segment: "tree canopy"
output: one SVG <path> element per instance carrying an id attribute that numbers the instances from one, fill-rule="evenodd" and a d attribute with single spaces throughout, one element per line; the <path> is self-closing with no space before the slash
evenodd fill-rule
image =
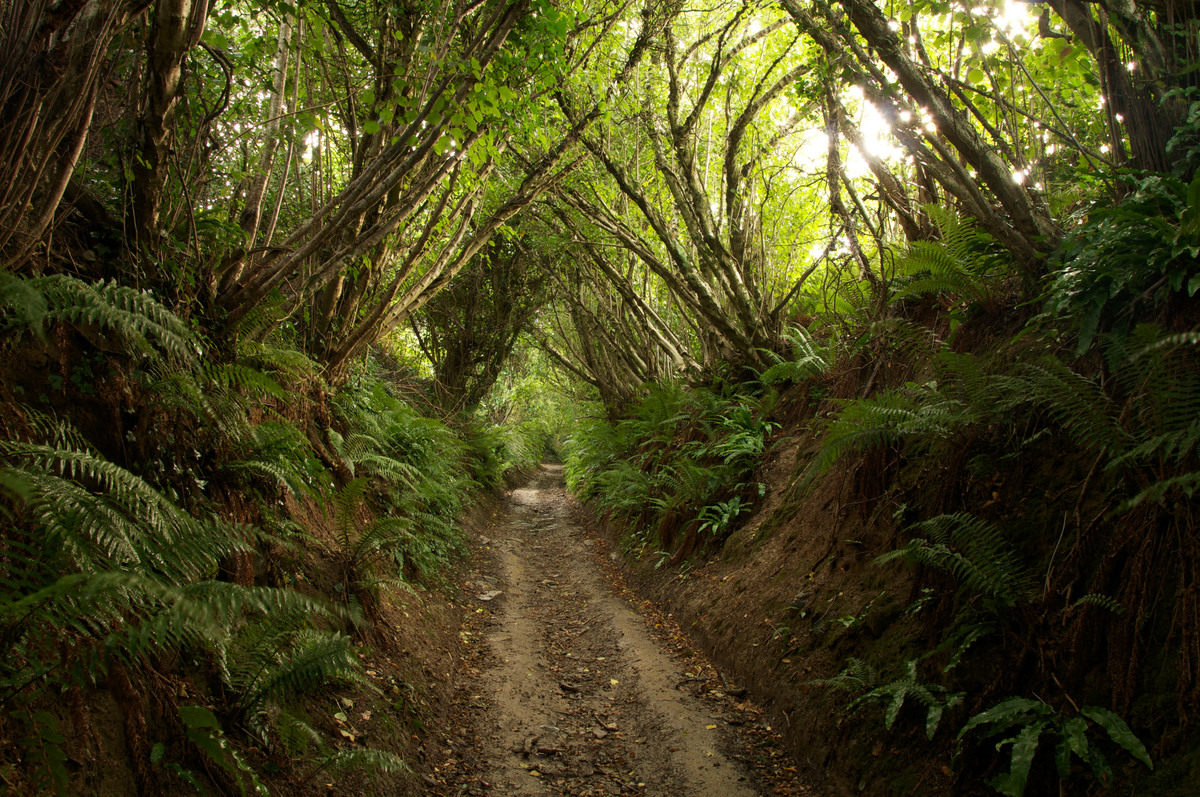
<path id="1" fill-rule="evenodd" d="M 615 2 L 250 2 L 246 0 L 38 0 L 4 5 L 3 264 L 10 272 L 66 268 L 53 244 L 65 236 L 81 236 L 90 259 L 71 270 L 155 288 L 223 340 L 261 339 L 282 326 L 333 374 L 404 325 L 473 261 L 493 258 L 519 218 L 523 251 L 545 271 L 554 301 L 526 324 L 548 352 L 615 400 L 655 377 L 694 374 L 722 363 L 761 367 L 782 344 L 785 330 L 821 302 L 885 302 L 903 246 L 942 237 L 933 205 L 971 219 L 1012 255 L 1012 273 L 1031 291 L 1047 271 L 1047 257 L 1096 202 L 1110 202 L 1130 189 L 1117 175 L 1156 170 L 1189 182 L 1195 170 L 1195 20 L 1177 3 L 988 2 L 720 2 L 704 6 Z"/>

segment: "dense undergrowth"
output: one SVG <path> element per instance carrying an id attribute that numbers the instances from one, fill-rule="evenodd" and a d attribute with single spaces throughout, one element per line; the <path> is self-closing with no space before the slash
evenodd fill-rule
<path id="1" fill-rule="evenodd" d="M 868 599 L 847 614 L 841 666 L 815 682 L 844 695 L 842 720 L 859 736 L 916 732 L 931 739 L 958 791 L 990 788 L 1004 794 L 1085 793 L 1123 783 L 1163 794 L 1189 781 L 1200 697 L 1200 553 L 1195 536 L 1200 469 L 1200 342 L 1196 296 L 1200 291 L 1200 184 L 1149 176 L 1116 208 L 1095 212 L 1055 255 L 1050 275 L 1032 299 L 1018 299 L 1012 268 L 988 236 L 950 217 L 942 217 L 942 238 L 899 252 L 887 302 L 843 298 L 838 317 L 814 322 L 796 337 L 794 355 L 737 388 L 655 386 L 618 422 L 594 421 L 571 441 L 568 471 L 576 490 L 619 518 L 636 553 L 693 562 L 718 554 L 763 491 L 761 458 L 779 418 L 787 423 L 773 439 L 806 438 L 788 483 L 770 485 L 783 494 L 778 510 L 756 522 L 757 535 L 790 526 L 803 536 L 806 501 L 827 478 L 848 486 L 845 504 L 871 507 L 872 517 L 892 515 L 891 542 L 873 566 L 914 568 L 910 592 Z"/>
<path id="2" fill-rule="evenodd" d="M 652 552 L 663 558 L 674 557 L 676 563 L 723 540 L 766 488 L 753 475 L 774 424 L 764 419 L 759 400 L 743 392 L 726 396 L 705 387 L 685 388 L 678 385 L 653 386 L 629 416 L 613 424 L 602 418 L 587 419 L 565 443 L 567 486 L 634 529 L 629 540 L 641 553 Z"/>
<path id="3" fill-rule="evenodd" d="M 398 751 L 347 740 L 330 718 L 339 704 L 314 697 L 376 691 L 361 663 L 374 642 L 387 643 L 375 626 L 388 595 L 431 581 L 464 547 L 456 521 L 474 490 L 496 486 L 513 461 L 505 436 L 483 424 L 457 430 L 417 412 L 369 362 L 333 391 L 312 361 L 284 345 L 247 344 L 236 356 L 224 355 L 146 293 L 111 283 L 89 283 L 64 275 L 26 278 L 0 274 L 0 307 L 5 365 L 0 455 L 0 508 L 6 522 L 0 544 L 0 632 L 6 653 L 0 665 L 0 778 L 9 792 L 265 793 L 277 782 L 288 793 L 303 793 L 315 773 L 362 767 L 396 773 L 408 770 Z M 110 750 L 113 731 L 125 740 L 125 756 Z M 105 728 L 114 707 L 122 719 Z"/>

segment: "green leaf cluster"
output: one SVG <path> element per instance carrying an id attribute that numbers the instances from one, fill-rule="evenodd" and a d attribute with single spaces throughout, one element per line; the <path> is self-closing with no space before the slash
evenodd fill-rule
<path id="1" fill-rule="evenodd" d="M 775 424 L 764 418 L 753 397 L 741 394 L 726 398 L 706 387 L 653 386 L 628 417 L 613 422 L 600 418 L 587 419 L 565 443 L 567 480 L 571 489 L 641 530 L 635 534 L 646 544 L 656 528 L 659 548 L 678 527 L 703 535 L 708 542 L 720 543 L 761 494 L 761 487 L 752 477 Z"/>
<path id="2" fill-rule="evenodd" d="M 998 792 L 1009 797 L 1021 797 L 1025 794 L 1035 757 L 1043 736 L 1054 740 L 1054 762 L 1059 779 L 1066 780 L 1071 776 L 1073 758 L 1080 760 L 1103 785 L 1108 785 L 1112 775 L 1110 765 L 1100 746 L 1087 735 L 1096 728 L 1102 729 L 1110 740 L 1139 762 L 1153 770 L 1153 764 L 1144 745 L 1119 716 L 1110 710 L 1095 706 L 1083 706 L 1075 716 L 1066 716 L 1040 700 L 1014 696 L 1002 700 L 993 706 L 972 716 L 963 726 L 958 735 L 960 748 L 965 737 L 974 732 L 985 737 L 1005 736 L 995 746 L 998 751 L 1011 745 L 1009 771 L 992 778 L 988 783 Z"/>

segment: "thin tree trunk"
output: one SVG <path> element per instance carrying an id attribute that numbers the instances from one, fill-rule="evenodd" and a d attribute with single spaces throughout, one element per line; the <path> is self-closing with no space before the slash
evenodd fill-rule
<path id="1" fill-rule="evenodd" d="M 158 0 L 154 9 L 150 35 L 144 104 L 139 120 L 139 136 L 137 156 L 133 163 L 133 231 L 139 244 L 144 247 L 154 246 L 158 240 L 158 223 L 168 178 L 169 138 L 173 130 L 175 110 L 182 90 L 183 62 L 189 52 L 198 44 L 207 20 L 209 0 Z"/>

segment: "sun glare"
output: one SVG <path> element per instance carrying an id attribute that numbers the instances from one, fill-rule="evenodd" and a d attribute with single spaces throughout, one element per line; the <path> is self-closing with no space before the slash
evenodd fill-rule
<path id="1" fill-rule="evenodd" d="M 1015 0 L 1006 0 L 993 17 L 994 24 L 1010 39 L 1026 38 L 1032 21 L 1034 17 L 1030 12 L 1030 3 Z"/>
<path id="2" fill-rule="evenodd" d="M 802 132 L 799 137 L 800 141 L 792 158 L 792 166 L 801 172 L 814 172 L 824 168 L 826 155 L 828 147 L 828 137 L 825 131 L 817 128 L 811 128 Z"/>

